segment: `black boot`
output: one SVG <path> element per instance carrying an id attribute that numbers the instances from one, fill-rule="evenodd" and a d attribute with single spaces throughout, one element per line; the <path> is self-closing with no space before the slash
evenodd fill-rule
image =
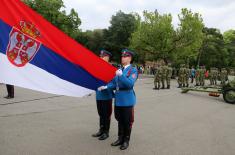
<path id="1" fill-rule="evenodd" d="M 182 86 L 182 84 L 178 84 L 180 85 L 176 88 L 181 88 Z"/>
<path id="2" fill-rule="evenodd" d="M 119 122 L 118 124 L 118 138 L 115 142 L 111 143 L 111 146 L 117 146 L 122 145 L 124 138 L 123 140 L 124 136 L 124 128 Z"/>
<path id="3" fill-rule="evenodd" d="M 108 138 L 109 137 L 109 133 L 108 132 L 104 132 L 98 139 L 100 140 L 104 140 Z"/>
<path id="4" fill-rule="evenodd" d="M 12 98 L 8 95 L 3 98 L 10 99 Z"/>
<path id="5" fill-rule="evenodd" d="M 170 85 L 167 85 L 167 89 L 170 89 Z"/>
<path id="6" fill-rule="evenodd" d="M 12 85 L 7 85 L 9 84 L 6 85 L 7 89 L 8 95 L 3 98 L 10 99 L 14 98 L 14 86 Z"/>
<path id="7" fill-rule="evenodd" d="M 10 92 L 10 98 L 14 98 L 14 86 L 12 85 L 10 90 L 11 94 Z"/>
<path id="8" fill-rule="evenodd" d="M 14 96 L 15 93 L 14 92 L 14 86 L 12 84 L 10 87 L 10 98 L 14 98 L 15 94 Z"/>
<path id="9" fill-rule="evenodd" d="M 100 128 L 98 132 L 94 134 L 92 134 L 92 137 L 100 137 L 104 132 L 104 125 L 101 125 L 102 120 L 100 118 Z"/>
<path id="10" fill-rule="evenodd" d="M 117 140 L 115 142 L 111 143 L 111 146 L 118 146 L 123 144 L 123 136 L 119 136 Z"/>
<path id="11" fill-rule="evenodd" d="M 100 137 L 103 133 L 104 132 L 100 129 L 97 133 L 93 134 L 92 133 L 92 137 Z"/>
<path id="12" fill-rule="evenodd" d="M 3 98 L 10 99 L 10 85 L 7 84 L 6 86 L 8 95 Z"/>
<path id="13" fill-rule="evenodd" d="M 121 150 L 124 150 L 128 148 L 129 146 L 129 141 L 130 137 L 129 136 L 125 136 L 127 137 L 124 137 L 124 141 L 122 145 L 120 147 Z"/>
<path id="14" fill-rule="evenodd" d="M 108 138 L 109 136 L 110 120 L 106 120 L 104 126 L 104 131 L 102 135 L 97 139 L 101 140 L 104 140 Z"/>
<path id="15" fill-rule="evenodd" d="M 132 128 L 131 127 L 130 125 L 129 125 L 125 127 L 124 130 L 124 134 L 123 143 L 120 147 L 121 150 L 124 150 L 128 148 L 129 146 L 130 137 Z"/>

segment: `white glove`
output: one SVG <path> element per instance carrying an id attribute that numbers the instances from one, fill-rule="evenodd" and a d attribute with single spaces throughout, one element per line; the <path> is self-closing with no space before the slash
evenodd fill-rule
<path id="1" fill-rule="evenodd" d="M 107 86 L 100 86 L 99 88 L 98 86 L 98 91 L 101 91 L 107 89 Z"/>
<path id="2" fill-rule="evenodd" d="M 117 77 L 118 76 L 121 76 L 123 73 L 121 69 L 118 69 L 116 72 Z"/>

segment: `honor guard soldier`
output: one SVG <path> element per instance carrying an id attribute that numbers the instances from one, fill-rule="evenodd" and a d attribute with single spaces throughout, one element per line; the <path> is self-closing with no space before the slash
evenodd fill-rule
<path id="1" fill-rule="evenodd" d="M 134 53 L 127 49 L 123 49 L 121 57 L 122 69 L 118 69 L 116 72 L 116 75 L 112 81 L 106 86 L 102 86 L 98 88 L 98 90 L 109 89 L 116 90 L 115 93 L 115 108 L 114 106 L 115 117 L 118 122 L 118 139 L 110 145 L 115 146 L 119 146 L 120 144 L 120 149 L 123 150 L 127 149 L 129 145 L 130 136 L 131 136 L 132 125 L 134 121 L 134 106 L 136 103 L 136 98 L 135 93 L 133 89 L 135 83 L 138 77 L 138 73 L 136 68 L 131 65 L 131 60 L 132 62 Z"/>
<path id="2" fill-rule="evenodd" d="M 100 137 L 97 139 L 102 140 L 104 140 L 108 138 L 109 136 L 110 123 L 112 110 L 112 105 L 113 91 L 109 89 L 105 89 L 107 90 L 97 91 L 96 92 L 96 99 L 97 109 L 99 116 L 99 127 L 100 127 L 98 132 L 92 135 L 94 137 Z M 104 61 L 109 62 L 110 58 L 112 55 L 111 53 L 105 50 L 101 50 L 100 53 L 100 59 L 101 57 Z"/>
<path id="3" fill-rule="evenodd" d="M 7 88 L 8 95 L 3 98 L 10 99 L 14 98 L 14 86 L 12 85 L 6 84 L 6 88 Z"/>

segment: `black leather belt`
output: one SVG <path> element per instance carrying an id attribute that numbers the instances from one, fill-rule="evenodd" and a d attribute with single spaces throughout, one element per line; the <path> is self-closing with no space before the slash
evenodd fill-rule
<path id="1" fill-rule="evenodd" d="M 119 88 L 118 92 L 119 91 L 128 91 L 133 89 L 127 88 Z"/>

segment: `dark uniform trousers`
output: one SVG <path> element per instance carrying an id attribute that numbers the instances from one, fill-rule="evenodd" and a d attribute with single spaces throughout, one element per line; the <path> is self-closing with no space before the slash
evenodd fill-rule
<path id="1" fill-rule="evenodd" d="M 96 100 L 97 104 L 97 108 L 100 120 L 100 131 L 103 133 L 109 133 L 110 123 L 112 111 L 112 99 L 108 100 Z"/>
<path id="2" fill-rule="evenodd" d="M 14 86 L 12 85 L 6 84 L 8 94 L 7 97 L 14 98 Z"/>
<path id="3" fill-rule="evenodd" d="M 134 121 L 134 107 L 132 106 L 115 106 L 114 110 L 115 114 L 115 117 L 118 122 L 118 137 L 122 142 L 124 141 L 128 141 L 129 143 L 131 133 L 132 125 Z"/>

